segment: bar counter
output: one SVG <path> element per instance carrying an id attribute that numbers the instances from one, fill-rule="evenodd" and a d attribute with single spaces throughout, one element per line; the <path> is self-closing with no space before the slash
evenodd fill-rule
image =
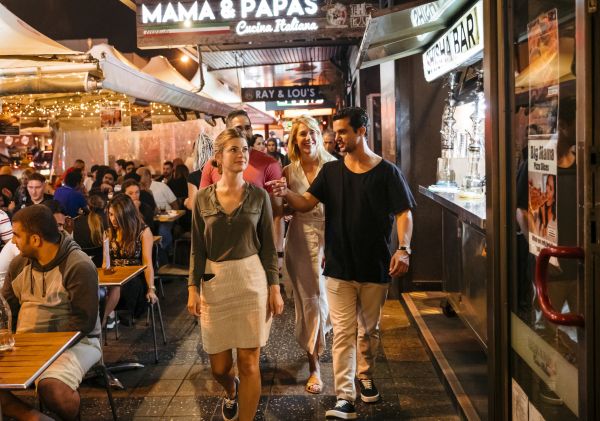
<path id="1" fill-rule="evenodd" d="M 459 193 L 454 193 L 435 191 L 423 186 L 419 186 L 419 192 L 439 205 L 442 210 L 442 278 L 443 289 L 447 294 L 447 302 L 444 306 L 444 313 L 449 315 L 455 312 L 475 334 L 485 350 L 487 346 L 487 314 L 488 310 L 487 299 L 486 246 L 486 197 L 469 199 L 461 197 Z"/>

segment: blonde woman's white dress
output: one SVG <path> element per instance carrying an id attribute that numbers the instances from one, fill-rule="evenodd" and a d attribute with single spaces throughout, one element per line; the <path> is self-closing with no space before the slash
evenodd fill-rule
<path id="1" fill-rule="evenodd" d="M 331 328 L 325 283 L 321 265 L 324 255 L 324 232 L 325 224 L 324 209 L 322 204 L 318 204 L 313 210 L 306 212 L 295 212 L 288 228 L 285 246 L 284 275 L 290 282 L 293 288 L 295 308 L 295 336 L 298 343 L 303 349 L 312 354 L 315 350 L 318 337 L 320 345 L 317 351 L 320 355 L 325 348 L 325 335 Z M 289 188 L 296 193 L 303 194 L 310 186 L 306 176 L 299 162 L 294 162 L 286 167 Z M 321 163 L 318 170 L 320 171 L 323 163 Z"/>

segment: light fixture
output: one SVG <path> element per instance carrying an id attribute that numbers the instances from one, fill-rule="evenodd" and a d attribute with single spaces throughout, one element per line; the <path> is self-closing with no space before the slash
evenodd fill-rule
<path id="1" fill-rule="evenodd" d="M 184 54 L 180 57 L 180 61 L 183 63 L 186 63 L 190 61 L 188 60 L 190 60 L 188 56 Z"/>
<path id="2" fill-rule="evenodd" d="M 31 139 L 27 136 L 23 136 L 21 139 L 21 143 L 24 145 L 28 145 L 30 140 Z"/>
<path id="3" fill-rule="evenodd" d="M 13 143 L 13 138 L 12 136 L 8 136 L 4 138 L 4 143 L 9 146 L 11 146 Z"/>

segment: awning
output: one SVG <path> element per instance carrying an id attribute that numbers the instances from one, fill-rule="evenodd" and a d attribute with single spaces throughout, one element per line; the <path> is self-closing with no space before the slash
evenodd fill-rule
<path id="1" fill-rule="evenodd" d="M 422 1 L 416 7 L 414 2 L 403 4 L 390 8 L 386 8 L 375 11 L 370 19 L 365 31 L 357 57 L 352 69 L 353 73 L 359 69 L 377 65 L 387 61 L 398 59 L 422 52 L 426 47 L 442 30 L 446 29 L 451 21 L 469 1 L 465 0 L 440 0 L 432 2 Z"/>
<path id="2" fill-rule="evenodd" d="M 56 42 L 42 34 L 17 17 L 4 6 L 0 4 L 0 38 L 2 41 L 0 48 L 0 56 L 43 56 L 66 55 L 75 55 L 80 53 L 69 49 Z"/>
<path id="3" fill-rule="evenodd" d="M 146 73 L 166 82 L 188 91 L 194 92 L 198 91 L 198 88 L 177 71 L 171 64 L 165 56 L 154 56 L 150 60 L 141 70 Z"/>
<path id="4" fill-rule="evenodd" d="M 225 116 L 233 109 L 227 105 L 198 95 L 152 76 L 139 70 L 128 61 L 124 61 L 114 54 L 115 49 L 104 46 L 95 46 L 88 52 L 97 59 L 104 74 L 103 87 L 136 98 L 148 101 L 166 104 L 184 109 L 201 112 L 214 116 Z"/>

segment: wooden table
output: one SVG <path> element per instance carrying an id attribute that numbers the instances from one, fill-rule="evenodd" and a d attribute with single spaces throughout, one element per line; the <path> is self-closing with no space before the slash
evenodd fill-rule
<path id="1" fill-rule="evenodd" d="M 104 268 L 98 268 L 99 282 L 99 286 L 121 286 L 127 282 L 132 279 L 140 273 L 146 268 L 146 264 L 142 266 L 114 266 L 111 272 L 107 272 Z"/>
<path id="2" fill-rule="evenodd" d="M 67 349 L 79 338 L 81 332 L 49 332 L 47 333 L 15 333 L 15 346 L 12 351 L 0 351 L 0 389 L 28 389 L 38 377 Z"/>
<path id="3" fill-rule="evenodd" d="M 186 211 L 184 210 L 177 210 L 175 211 L 167 211 L 171 213 L 161 214 L 159 214 L 154 217 L 154 220 L 160 222 L 173 222 L 179 219 L 185 215 Z"/>

